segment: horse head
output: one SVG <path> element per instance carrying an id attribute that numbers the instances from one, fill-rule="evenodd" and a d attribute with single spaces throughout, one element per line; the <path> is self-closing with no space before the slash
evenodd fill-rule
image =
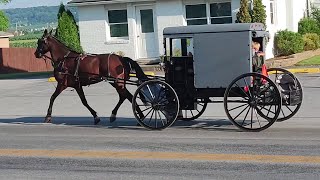
<path id="1" fill-rule="evenodd" d="M 44 32 L 43 36 L 42 37 L 38 39 L 37 46 L 36 50 L 34 54 L 36 58 L 42 58 L 48 51 L 49 53 L 50 47 L 49 39 L 52 38 L 52 29 L 48 34 L 47 28 Z"/>

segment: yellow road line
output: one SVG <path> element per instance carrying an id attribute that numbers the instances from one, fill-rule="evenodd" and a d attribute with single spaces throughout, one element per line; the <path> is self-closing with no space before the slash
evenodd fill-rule
<path id="1" fill-rule="evenodd" d="M 320 68 L 298 68 L 296 69 L 288 69 L 288 71 L 290 71 L 292 73 L 320 73 Z"/>
<path id="2" fill-rule="evenodd" d="M 249 162 L 272 163 L 299 163 L 316 164 L 320 164 L 320 156 L 300 156 L 278 155 L 260 155 L 238 154 L 220 154 L 198 153 L 190 153 L 168 152 L 145 152 L 123 151 L 97 151 L 75 150 L 57 150 L 23 149 L 0 149 L 0 156 L 27 157 L 39 157 L 62 158 L 105 158 L 128 159 L 142 159 L 165 160 L 181 160 L 204 161 L 228 161 Z"/>
<path id="3" fill-rule="evenodd" d="M 149 71 L 147 71 L 143 73 L 147 74 L 145 75 L 154 76 L 155 74 L 156 73 Z M 137 75 L 135 74 L 130 74 L 130 76 L 135 77 Z"/>
<path id="4" fill-rule="evenodd" d="M 294 69 L 285 69 L 291 72 L 292 73 L 320 73 L 320 68 L 298 68 Z M 271 74 L 275 74 L 277 72 L 275 71 L 270 71 L 267 73 Z M 282 73 L 280 72 L 278 71 L 278 73 Z"/>

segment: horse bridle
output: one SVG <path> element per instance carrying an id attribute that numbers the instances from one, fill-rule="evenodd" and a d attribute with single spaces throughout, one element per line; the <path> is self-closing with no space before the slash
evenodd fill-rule
<path id="1" fill-rule="evenodd" d="M 68 51 L 64 56 L 62 60 L 58 61 L 58 63 L 54 61 L 52 57 L 50 57 L 45 54 L 41 53 L 41 58 L 44 59 L 44 60 L 47 64 L 47 62 L 46 60 L 48 59 L 50 60 L 52 65 L 54 69 L 58 68 L 61 64 L 62 63 L 66 60 L 71 52 L 72 51 Z M 41 39 L 43 40 L 45 45 L 47 45 L 47 37 Z M 44 48 L 40 48 L 39 51 L 41 52 L 43 49 Z"/>

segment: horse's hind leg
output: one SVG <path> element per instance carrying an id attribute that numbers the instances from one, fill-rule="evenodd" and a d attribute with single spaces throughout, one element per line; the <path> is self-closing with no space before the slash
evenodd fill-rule
<path id="1" fill-rule="evenodd" d="M 116 84 L 112 83 L 110 84 L 114 87 L 115 87 L 117 91 L 119 96 L 119 100 L 116 106 L 112 111 L 112 114 L 110 118 L 110 122 L 113 123 L 116 119 L 116 117 L 118 110 L 124 101 L 127 99 L 132 103 L 132 101 L 133 95 L 124 87 L 122 87 Z M 139 108 L 138 106 L 137 110 L 138 112 L 142 119 L 143 115 L 143 114 Z"/>
<path id="2" fill-rule="evenodd" d="M 118 110 L 126 98 L 126 89 L 121 89 L 120 87 L 113 85 L 116 89 L 118 93 L 119 97 L 119 100 L 117 104 L 113 110 L 112 109 L 112 113 L 110 117 L 110 123 L 113 123 L 116 119 L 116 117 Z"/>
<path id="3" fill-rule="evenodd" d="M 75 88 L 80 98 L 82 103 L 90 112 L 94 118 L 94 124 L 96 125 L 100 122 L 100 118 L 97 115 L 96 111 L 95 111 L 89 106 L 85 97 L 85 96 L 82 86 Z"/>
<path id="4" fill-rule="evenodd" d="M 57 86 L 55 91 L 52 95 L 50 99 L 50 102 L 49 107 L 47 111 L 47 114 L 44 122 L 47 123 L 51 123 L 52 119 L 51 114 L 52 116 L 52 107 L 55 100 L 58 95 L 65 89 L 66 89 L 66 86 L 63 86 L 63 85 L 59 83 Z"/>
<path id="5" fill-rule="evenodd" d="M 131 105 L 133 100 L 133 95 L 127 90 L 127 97 L 126 95 L 127 99 L 130 101 Z M 145 116 L 144 115 L 141 110 L 139 106 L 137 106 L 136 109 L 141 119 Z M 141 98 L 142 96 L 142 98 L 145 96 L 140 95 Z"/>

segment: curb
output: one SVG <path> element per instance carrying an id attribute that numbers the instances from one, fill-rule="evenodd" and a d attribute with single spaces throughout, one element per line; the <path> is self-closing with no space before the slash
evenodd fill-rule
<path id="1" fill-rule="evenodd" d="M 286 69 L 292 73 L 320 73 L 320 68 L 294 68 L 290 69 Z"/>
<path id="2" fill-rule="evenodd" d="M 50 77 L 48 80 L 48 82 L 56 82 L 56 81 L 55 77 Z M 153 72 L 145 72 L 146 75 L 151 76 L 155 76 L 155 73 Z M 130 74 L 131 77 L 136 77 L 136 74 Z"/>

